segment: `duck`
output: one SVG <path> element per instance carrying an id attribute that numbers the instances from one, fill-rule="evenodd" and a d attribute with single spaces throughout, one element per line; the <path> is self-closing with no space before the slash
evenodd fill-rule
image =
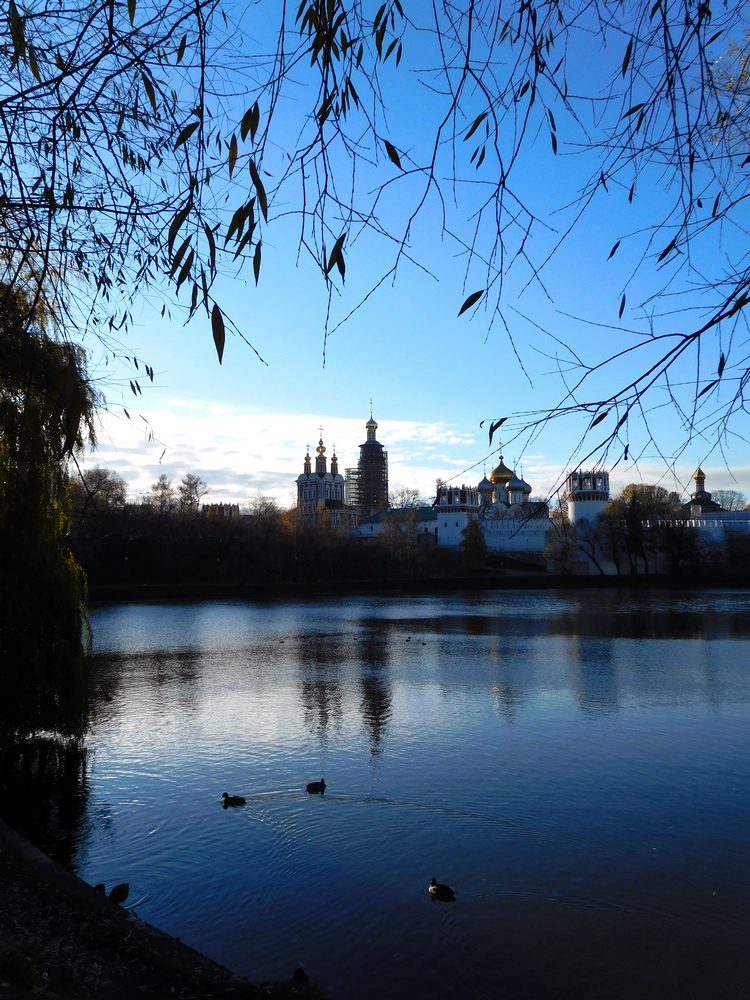
<path id="1" fill-rule="evenodd" d="M 428 887 L 428 891 L 433 899 L 444 902 L 448 902 L 455 901 L 455 891 L 449 886 L 439 882 L 433 877 Z"/>
<path id="2" fill-rule="evenodd" d="M 226 792 L 222 793 L 223 806 L 225 809 L 231 806 L 241 806 L 246 804 L 246 800 L 244 797 L 236 795 L 230 795 Z"/>
<path id="3" fill-rule="evenodd" d="M 110 891 L 109 898 L 116 903 L 121 904 L 128 898 L 129 892 L 129 883 L 126 882 L 115 885 Z"/>
<path id="4" fill-rule="evenodd" d="M 306 785 L 306 789 L 308 793 L 313 794 L 321 794 L 325 792 L 326 784 L 323 778 L 321 778 L 320 781 L 315 782 L 311 782 Z"/>

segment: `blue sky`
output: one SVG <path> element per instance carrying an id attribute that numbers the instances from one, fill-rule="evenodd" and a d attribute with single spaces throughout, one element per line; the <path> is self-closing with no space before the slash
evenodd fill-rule
<path id="1" fill-rule="evenodd" d="M 161 318 L 162 296 L 143 303 L 121 353 L 140 357 L 156 370 L 153 387 L 142 377 L 143 395 L 132 398 L 127 368 L 104 364 L 92 346 L 92 366 L 107 395 L 97 450 L 86 463 L 107 465 L 125 477 L 135 499 L 164 471 L 176 482 L 187 472 L 199 473 L 211 486 L 211 499 L 242 502 L 259 491 L 289 505 L 307 445 L 315 446 L 321 424 L 329 456 L 335 443 L 341 469 L 355 464 L 371 402 L 380 440 L 389 451 L 391 487 L 410 486 L 431 494 L 436 477 L 474 483 L 495 465 L 500 442 L 507 463 L 518 468 L 539 496 L 553 494 L 569 469 L 587 458 L 598 433 L 584 435 L 592 414 L 556 419 L 531 432 L 534 415 L 562 403 L 571 384 L 570 352 L 592 364 L 637 341 L 651 358 L 656 347 L 645 342 L 647 330 L 683 329 L 686 316 L 658 317 L 672 307 L 669 295 L 654 299 L 651 314 L 635 306 L 666 287 L 669 293 L 689 287 L 690 275 L 658 265 L 647 227 L 666 212 L 674 197 L 657 169 L 640 175 L 632 204 L 626 186 L 598 192 L 588 212 L 535 279 L 522 256 L 504 265 L 501 307 L 507 330 L 493 312 L 494 292 L 474 310 L 457 316 L 465 295 L 486 285 L 487 271 L 475 262 L 467 275 L 466 253 L 441 223 L 462 240 L 471 240 L 472 216 L 494 174 L 464 173 L 481 184 L 460 186 L 442 208 L 432 194 L 410 237 L 409 250 L 428 271 L 402 259 L 395 281 L 388 280 L 328 338 L 323 359 L 327 298 L 323 279 L 300 246 L 293 193 L 286 189 L 271 206 L 272 225 L 264 237 L 262 278 L 257 289 L 250 269 L 221 278 L 218 298 L 264 361 L 237 337 L 229 335 L 222 365 L 218 365 L 208 320 L 199 316 L 186 327 L 177 313 L 171 321 Z M 750 451 L 744 414 L 718 451 L 709 436 L 688 441 L 685 426 L 662 390 L 628 426 L 629 460 L 620 462 L 612 476 L 613 489 L 634 481 L 657 482 L 670 489 L 690 490 L 692 472 L 701 463 L 710 489 L 741 489 L 750 495 Z M 544 222 L 529 240 L 529 255 L 543 262 L 576 211 L 570 205 L 586 183 L 593 161 L 576 153 L 577 133 L 560 125 L 558 154 L 552 154 L 548 127 L 539 128 L 515 176 L 516 192 Z M 430 118 L 442 101 L 419 82 L 418 66 L 430 64 L 429 39 L 422 38 L 408 47 L 401 68 L 385 76 L 388 133 L 403 155 L 423 160 L 430 141 Z M 330 329 L 348 315 L 391 264 L 393 245 L 363 232 L 346 247 L 346 284 L 336 278 Z M 359 177 L 364 189 L 390 180 L 377 211 L 383 227 L 395 237 L 403 232 L 405 210 L 420 178 L 403 178 L 382 153 Z M 304 77 L 278 116 L 277 149 L 294 139 L 305 104 Z M 580 61 L 581 86 L 608 79 L 622 58 L 619 38 L 606 54 Z M 628 356 L 612 373 L 591 377 L 589 400 L 597 400 L 634 375 L 638 361 Z M 696 242 L 693 264 L 699 273 L 739 239 L 725 228 L 723 236 Z M 675 368 L 675 382 L 691 389 L 696 369 L 692 358 Z M 509 417 L 491 448 L 480 422 Z M 702 361 L 701 379 L 718 362 L 719 344 L 710 344 Z M 258 34 L 274 30 L 255 5 L 253 26 Z M 649 266 L 634 274 L 642 253 L 651 253 Z M 624 241 L 614 258 L 608 256 L 617 239 Z M 482 106 L 469 100 L 467 116 Z M 627 297 L 621 322 L 618 315 L 623 294 Z"/>

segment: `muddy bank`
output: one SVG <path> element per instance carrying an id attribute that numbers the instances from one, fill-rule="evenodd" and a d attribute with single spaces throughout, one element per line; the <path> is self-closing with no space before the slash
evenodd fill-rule
<path id="1" fill-rule="evenodd" d="M 17 1000 L 41 995 L 52 1000 L 90 1000 L 105 998 L 124 1000 L 154 996 L 185 1000 L 301 997 L 325 1000 L 322 993 L 301 971 L 290 969 L 290 981 L 276 984 L 252 984 L 141 920 L 125 906 L 120 906 L 63 869 L 0 821 L 0 999 Z"/>

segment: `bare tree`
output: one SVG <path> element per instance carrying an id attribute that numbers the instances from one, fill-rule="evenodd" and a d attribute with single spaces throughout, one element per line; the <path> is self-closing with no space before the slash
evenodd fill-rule
<path id="1" fill-rule="evenodd" d="M 176 500 L 175 491 L 169 479 L 166 474 L 161 474 L 151 488 L 151 492 L 145 500 L 151 506 L 162 516 L 169 514 L 176 508 Z"/>
<path id="2" fill-rule="evenodd" d="M 189 473 L 185 475 L 177 489 L 181 513 L 194 514 L 200 510 L 202 499 L 207 495 L 210 490 L 210 486 L 198 476 Z"/>
<path id="3" fill-rule="evenodd" d="M 748 506 L 748 502 L 746 494 L 741 491 L 733 490 L 714 490 L 711 494 L 712 499 L 727 511 L 737 511 L 746 510 Z"/>
<path id="4" fill-rule="evenodd" d="M 188 315 L 209 315 L 218 357 L 224 353 L 227 321 L 214 292 L 216 274 L 247 263 L 258 282 L 268 232 L 292 213 L 298 221 L 299 246 L 328 287 L 331 322 L 343 321 L 386 281 L 423 265 L 412 242 L 418 224 L 433 228 L 430 245 L 463 255 L 455 311 L 467 317 L 486 309 L 488 324 L 504 331 L 523 372 L 525 341 L 542 330 L 536 349 L 548 355 L 561 377 L 560 395 L 538 413 L 519 414 L 506 425 L 507 440 L 542 429 L 551 416 L 583 415 L 582 433 L 592 452 L 628 454 L 633 422 L 650 436 L 652 410 L 667 401 L 677 409 L 687 441 L 700 432 L 722 448 L 731 419 L 744 413 L 750 372 L 750 339 L 744 317 L 750 300 L 750 265 L 746 259 L 747 11 L 743 4 L 664 2 L 541 4 L 524 0 L 458 5 L 442 0 L 406 12 L 399 0 L 369 6 L 344 0 L 305 0 L 293 9 L 279 5 L 277 22 L 265 30 L 249 7 L 247 24 L 230 22 L 216 0 L 91 4 L 82 0 L 12 0 L 1 26 L 0 280 L 11 292 L 20 285 L 66 322 L 69 336 L 91 328 L 114 353 L 123 354 L 115 339 L 130 322 L 131 302 L 155 286 L 183 295 Z M 533 303 L 548 300 L 548 262 L 563 258 L 578 229 L 593 215 L 608 234 L 604 256 L 613 270 L 611 320 L 587 313 L 576 318 L 607 330 L 610 346 L 587 356 L 560 338 L 548 317 L 535 315 Z M 355 264 L 367 278 L 366 291 L 348 299 L 343 280 Z M 530 161 L 546 163 L 552 183 L 528 185 Z M 132 393 L 153 370 L 133 356 Z M 379 274 L 368 270 L 376 243 L 390 252 Z M 575 154 L 579 174 L 570 182 L 566 154 Z M 517 304 L 525 288 L 535 291 L 528 308 Z"/>
<path id="5" fill-rule="evenodd" d="M 390 508 L 398 509 L 405 508 L 419 508 L 430 504 L 421 494 L 417 488 L 400 487 L 390 491 L 388 500 Z"/>
<path id="6" fill-rule="evenodd" d="M 257 518 L 273 522 L 280 522 L 282 513 L 275 499 L 264 494 L 258 491 L 249 498 L 249 506 L 251 514 Z"/>
<path id="7" fill-rule="evenodd" d="M 90 469 L 80 470 L 79 478 L 70 481 L 69 490 L 74 513 L 82 520 L 92 513 L 107 513 L 122 509 L 126 504 L 128 484 L 126 480 L 112 470 L 99 466 L 95 466 Z"/>

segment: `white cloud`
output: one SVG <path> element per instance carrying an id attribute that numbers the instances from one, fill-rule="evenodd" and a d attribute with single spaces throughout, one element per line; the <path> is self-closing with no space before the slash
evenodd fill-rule
<path id="1" fill-rule="evenodd" d="M 297 475 L 301 474 L 306 447 L 310 446 L 313 457 L 322 424 L 326 456 L 330 460 L 335 445 L 340 471 L 357 464 L 360 444 L 366 439 L 365 419 L 330 417 L 322 414 L 253 413 L 217 403 L 203 405 L 176 398 L 162 408 L 148 413 L 148 421 L 131 410 L 129 419 L 121 411 L 102 412 L 97 450 L 86 457 L 85 465 L 104 464 L 127 479 L 132 499 L 147 493 L 159 475 L 164 473 L 176 484 L 188 472 L 201 476 L 211 487 L 211 500 L 242 502 L 257 491 L 276 498 L 281 505 L 287 506 Z M 389 469 L 391 484 L 414 486 L 427 495 L 434 491 L 435 478 L 450 475 L 452 468 L 463 468 L 471 462 L 445 451 L 449 445 L 472 457 L 475 446 L 472 437 L 443 421 L 428 423 L 390 420 L 381 422 L 377 434 L 389 453 Z M 427 452 L 426 445 L 440 449 L 440 454 Z"/>
<path id="2" fill-rule="evenodd" d="M 187 472 L 199 475 L 211 486 L 210 500 L 242 503 L 258 492 L 274 497 L 281 506 L 289 506 L 308 444 L 314 453 L 321 427 L 329 461 L 335 446 L 341 472 L 357 463 L 360 445 L 366 438 L 365 419 L 333 417 L 318 413 L 254 413 L 219 403 L 203 404 L 176 399 L 148 414 L 148 421 L 131 410 L 129 420 L 120 410 L 102 413 L 98 450 L 86 456 L 85 465 L 103 464 L 125 477 L 133 500 L 146 493 L 162 472 L 176 485 Z M 436 477 L 474 485 L 498 463 L 497 453 L 485 459 L 482 445 L 473 434 L 445 421 L 427 422 L 381 420 L 376 435 L 389 453 L 389 479 L 391 488 L 414 487 L 427 497 L 433 496 Z M 666 476 L 663 463 L 656 460 L 617 468 L 610 477 L 613 494 L 627 483 L 641 481 L 659 484 L 687 495 L 694 487 L 692 478 L 696 465 L 684 464 Z M 551 495 L 564 483 L 567 467 L 546 454 L 527 454 L 520 460 L 507 453 L 504 462 L 517 470 L 532 487 L 534 496 Z M 738 489 L 750 494 L 750 466 L 733 469 L 703 464 L 707 489 Z"/>

